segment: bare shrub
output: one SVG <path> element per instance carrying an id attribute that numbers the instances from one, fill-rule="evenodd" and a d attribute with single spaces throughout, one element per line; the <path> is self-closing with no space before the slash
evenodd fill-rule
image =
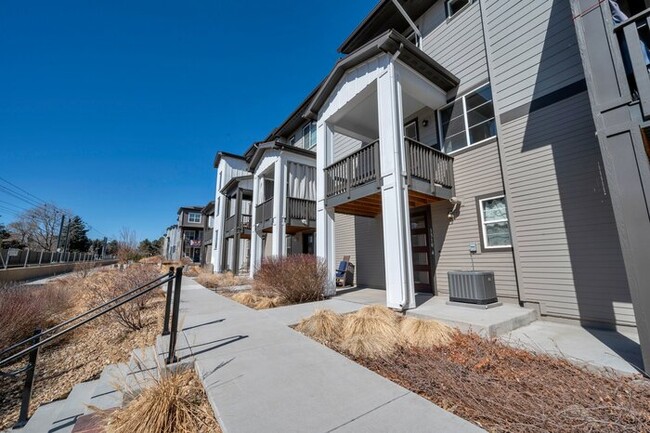
<path id="1" fill-rule="evenodd" d="M 104 303 L 131 290 L 141 286 L 160 276 L 160 271 L 153 265 L 132 265 L 123 270 L 115 270 L 98 274 L 85 285 L 92 294 L 91 299 L 95 305 Z M 157 295 L 151 291 L 111 311 L 108 315 L 128 330 L 138 330 L 145 327 L 143 311 L 151 299 Z"/>
<path id="2" fill-rule="evenodd" d="M 85 279 L 91 272 L 95 267 L 95 263 L 91 261 L 89 262 L 83 262 L 77 263 L 74 267 L 73 272 L 79 277 L 83 279 Z"/>
<path id="3" fill-rule="evenodd" d="M 190 369 L 180 371 L 171 372 L 163 370 L 161 377 L 155 377 L 152 385 L 145 388 L 142 392 L 125 396 L 131 400 L 123 407 L 112 412 L 104 413 L 107 433 L 140 433 L 163 432 L 191 433 L 202 432 L 222 432 L 209 405 L 205 391 L 195 371 Z"/>
<path id="4" fill-rule="evenodd" d="M 246 277 L 236 276 L 231 272 L 219 273 L 203 272 L 198 275 L 195 281 L 207 288 L 220 288 L 237 286 L 250 284 L 250 279 Z"/>
<path id="5" fill-rule="evenodd" d="M 293 255 L 284 257 L 277 257 L 265 259 L 256 273 L 253 283 L 253 292 L 270 297 L 280 297 L 285 303 L 292 304 L 316 301 L 323 299 L 323 294 L 326 287 L 328 273 L 326 265 L 323 261 L 312 255 Z"/>
<path id="6" fill-rule="evenodd" d="M 50 285 L 38 288 L 33 288 L 7 284 L 0 288 L 0 347 L 5 347 L 31 336 L 36 328 L 44 329 L 55 324 L 65 310 L 69 308 L 72 302 L 72 296 L 71 292 L 62 287 L 55 285 Z"/>

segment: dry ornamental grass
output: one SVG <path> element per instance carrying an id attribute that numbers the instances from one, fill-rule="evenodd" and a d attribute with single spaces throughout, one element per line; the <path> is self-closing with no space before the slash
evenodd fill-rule
<path id="1" fill-rule="evenodd" d="M 231 272 L 219 273 L 215 274 L 210 272 L 202 272 L 196 277 L 196 282 L 207 288 L 213 289 L 237 286 L 250 284 L 250 279 L 246 277 L 236 276 Z"/>

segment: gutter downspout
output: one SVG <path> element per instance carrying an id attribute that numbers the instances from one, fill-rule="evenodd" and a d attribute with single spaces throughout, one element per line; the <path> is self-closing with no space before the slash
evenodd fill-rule
<path id="1" fill-rule="evenodd" d="M 401 14 L 405 18 L 409 25 L 413 30 L 417 37 L 416 40 L 416 47 L 421 48 L 422 35 L 414 22 L 409 16 L 398 0 L 391 0 Z"/>

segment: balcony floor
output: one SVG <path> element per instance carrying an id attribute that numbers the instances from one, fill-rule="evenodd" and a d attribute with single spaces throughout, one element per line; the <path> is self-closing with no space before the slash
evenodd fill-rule
<path id="1" fill-rule="evenodd" d="M 382 202 L 381 193 L 379 192 L 334 207 L 336 213 L 345 214 L 368 217 L 374 217 L 382 213 Z M 409 208 L 415 208 L 436 202 L 445 199 L 417 191 L 409 190 Z"/>

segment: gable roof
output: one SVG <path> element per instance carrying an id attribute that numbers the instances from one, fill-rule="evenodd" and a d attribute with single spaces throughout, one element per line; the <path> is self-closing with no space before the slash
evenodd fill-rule
<path id="1" fill-rule="evenodd" d="M 348 70 L 380 54 L 385 53 L 393 55 L 397 54 L 397 58 L 425 77 L 431 82 L 446 92 L 451 90 L 458 85 L 459 79 L 452 74 L 395 30 L 391 29 L 370 41 L 346 57 L 338 61 L 331 72 L 322 85 L 304 115 L 309 118 L 315 119 L 329 96 L 345 73 Z"/>
<path id="2" fill-rule="evenodd" d="M 347 38 L 338 49 L 339 53 L 349 54 L 362 46 L 370 40 L 390 29 L 394 29 L 401 33 L 409 31 L 410 27 L 407 21 L 397 8 L 392 0 L 381 0 Z M 410 18 L 414 21 L 433 5 L 438 0 L 398 0 Z"/>
<path id="3" fill-rule="evenodd" d="M 214 168 L 218 168 L 218 166 L 220 162 L 223 157 L 228 157 L 246 161 L 246 158 L 243 156 L 223 151 L 218 151 L 215 156 L 214 162 L 213 164 Z"/>
<path id="4" fill-rule="evenodd" d="M 262 157 L 265 152 L 271 150 L 279 150 L 291 152 L 313 158 L 316 158 L 316 152 L 286 144 L 278 140 L 273 140 L 268 142 L 258 144 L 254 153 L 249 163 L 249 171 L 254 172 Z"/>

